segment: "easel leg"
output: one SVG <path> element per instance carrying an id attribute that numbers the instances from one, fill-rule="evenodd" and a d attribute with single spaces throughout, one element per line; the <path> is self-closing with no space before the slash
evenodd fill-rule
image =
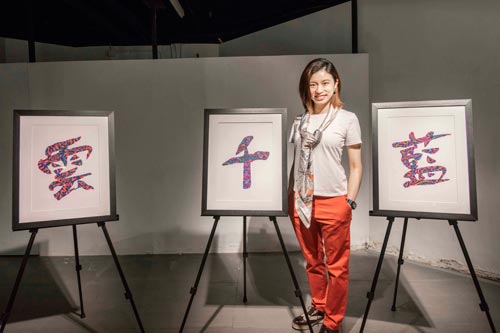
<path id="1" fill-rule="evenodd" d="M 247 301 L 247 292 L 246 267 L 246 260 L 248 256 L 247 247 L 247 220 L 245 215 L 243 218 L 243 270 L 244 278 L 243 276 L 244 288 L 244 294 L 243 301 L 246 305 Z"/>
<path id="2" fill-rule="evenodd" d="M 390 234 L 393 222 L 395 218 L 393 217 L 388 217 L 388 224 L 383 244 L 379 258 L 375 274 L 372 283 L 371 290 L 367 293 L 368 302 L 365 311 L 362 323 L 360 330 L 360 333 L 364 332 L 364 329 L 372 300 L 373 300 L 378 278 L 381 268 L 386 249 Z"/>
<path id="3" fill-rule="evenodd" d="M 180 332 L 182 333 L 189 313 L 194 297 L 197 291 L 197 289 L 203 270 L 211 245 L 215 232 L 218 222 L 220 218 L 219 216 L 214 216 L 214 222 L 212 230 L 207 244 L 201 264 L 198 272 L 194 287 L 192 287 L 190 291 L 191 295 L 191 297 L 186 310 L 182 323 L 181 327 L 179 331 Z"/>
<path id="4" fill-rule="evenodd" d="M 30 229 L 31 236 L 27 246 L 15 283 L 8 302 L 7 307 L 5 311 L 2 315 L 0 319 L 0 332 L 4 332 L 4 329 L 8 321 L 17 293 L 24 271 L 25 270 L 30 253 L 31 252 L 38 229 Z"/>
<path id="5" fill-rule="evenodd" d="M 305 316 L 309 327 L 310 333 L 313 333 L 313 331 L 309 318 L 299 285 L 297 280 L 286 249 L 280 230 L 277 222 L 276 217 L 268 217 L 273 223 L 275 227 L 280 243 L 281 247 L 287 263 L 290 272 L 295 288 L 295 294 L 299 299 Z"/>
<path id="6" fill-rule="evenodd" d="M 454 228 L 466 261 L 469 270 L 473 280 L 475 287 L 481 302 L 479 305 L 481 310 L 485 312 L 492 332 L 497 332 L 493 322 L 490 314 L 488 305 L 483 294 L 477 277 L 473 266 L 466 247 L 460 231 L 456 220 L 449 220 L 449 224 Z"/>
<path id="7" fill-rule="evenodd" d="M 75 267 L 77 275 L 78 287 L 79 292 L 80 306 L 81 312 L 80 316 L 82 319 L 86 317 L 85 315 L 84 308 L 82 293 L 81 278 L 80 272 L 82 268 L 80 264 L 79 257 L 78 242 L 76 225 L 72 225 L 74 242 L 75 260 Z"/>
<path id="8" fill-rule="evenodd" d="M 396 278 L 394 294 L 393 303 L 391 309 L 392 311 L 396 311 L 396 303 L 400 273 L 401 266 L 405 263 L 403 257 L 405 241 L 406 233 L 407 230 L 408 218 L 406 217 L 405 216 L 400 248 L 400 251 L 398 261 L 397 275 Z"/>
<path id="9" fill-rule="evenodd" d="M 102 229 L 106 239 L 112 255 L 123 285 L 125 289 L 125 298 L 129 300 L 131 303 L 137 322 L 140 328 L 141 332 L 145 332 L 142 322 L 137 309 L 130 289 L 128 285 L 124 274 L 119 262 L 110 237 L 104 222 L 99 222 L 98 225 Z"/>

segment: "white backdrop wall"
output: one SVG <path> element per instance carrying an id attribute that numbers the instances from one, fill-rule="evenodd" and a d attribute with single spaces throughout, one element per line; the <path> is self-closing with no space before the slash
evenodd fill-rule
<path id="1" fill-rule="evenodd" d="M 500 44 L 497 37 L 500 26 L 500 1 L 486 0 L 475 2 L 464 0 L 428 1 L 361 0 L 360 5 L 360 51 L 370 53 L 370 88 L 371 102 L 403 101 L 407 100 L 472 99 L 479 220 L 477 223 L 460 222 L 462 233 L 475 267 L 500 276 L 500 244 L 498 240 L 500 225 L 498 216 L 500 179 L 500 155 L 497 148 L 500 144 L 498 126 L 500 115 L 498 111 L 500 83 Z M 442 266 L 459 266 L 465 263 L 456 235 L 446 221 L 414 220 L 409 224 L 405 251 L 410 257 Z M 384 219 L 374 217 L 370 224 L 370 238 L 374 247 L 379 249 L 385 233 L 386 223 Z M 400 219 L 394 226 L 389 245 L 391 250 L 399 248 L 402 223 Z"/>
<path id="2" fill-rule="evenodd" d="M 471 257 L 475 267 L 500 278 L 500 244 L 498 240 L 500 225 L 498 216 L 500 179 L 500 155 L 497 151 L 500 141 L 498 126 L 500 115 L 498 111 L 500 83 L 500 70 L 498 32 L 500 28 L 500 2 L 496 0 L 471 1 L 467 0 L 418 1 L 408 0 L 358 0 L 359 50 L 370 55 L 370 103 L 379 102 L 472 98 L 479 219 L 478 223 L 463 223 L 461 229 Z M 323 52 L 336 53 L 351 49 L 351 40 L 340 36 L 331 28 L 340 22 L 343 27 L 337 30 L 350 34 L 350 15 L 351 3 L 347 2 L 320 12 L 225 43 L 220 46 L 220 56 L 242 56 L 255 53 L 254 48 L 263 54 L 279 54 L 281 49 L 279 41 L 285 41 L 294 36 L 300 44 L 286 49 L 293 54 L 302 54 Z M 423 220 L 409 223 L 405 252 L 411 258 L 435 265 L 463 269 L 465 262 L 455 234 L 446 221 L 442 222 Z M 370 247 L 379 250 L 383 241 L 387 223 L 381 218 L 372 218 L 370 225 Z M 389 243 L 389 253 L 395 253 L 399 250 L 402 220 L 394 224 Z"/>
<path id="3" fill-rule="evenodd" d="M 497 35 L 500 30 L 500 2 L 496 0 L 471 1 L 467 0 L 418 1 L 408 0 L 358 0 L 359 20 L 359 50 L 370 54 L 370 102 L 382 102 L 410 100 L 472 98 L 474 126 L 476 141 L 476 169 L 480 219 L 478 223 L 466 224 L 462 230 L 474 264 L 477 268 L 500 275 L 500 243 L 496 240 L 500 232 L 496 208 L 500 206 L 498 191 L 500 187 L 499 158 L 496 148 L 500 143 L 500 137 L 497 130 L 500 114 L 498 110 L 498 91 L 500 87 L 500 63 L 497 58 L 500 51 Z M 350 16 L 351 4 L 349 2 L 252 34 L 221 44 L 217 52 L 222 56 L 241 56 L 291 54 L 347 53 L 351 51 L 350 27 Z M 440 265 L 464 263 L 456 238 L 447 224 L 434 221 L 413 221 L 410 225 L 405 253 L 418 260 Z M 371 248 L 380 249 L 386 224 L 384 219 L 374 218 L 370 224 Z M 0 61 L 13 61 L 16 49 L 10 41 L 3 43 L 9 49 L 2 52 L 2 37 L 0 40 Z M 400 220 L 393 228 L 389 249 L 392 253 L 399 248 Z M 27 98 L 28 92 L 24 90 L 1 95 L 0 104 L 4 105 L 6 100 Z M 9 89 L 26 81 L 27 76 L 0 80 Z M 4 198 L 10 198 L 10 192 L 0 192 L 1 217 L 11 208 Z M 64 59 L 86 59 L 75 50 L 71 55 L 65 55 Z M 2 139 L 0 145 L 3 150 L 11 147 Z M 12 125 L 1 123 L 2 133 Z M 27 49 L 18 56 L 27 59 Z M 370 172 L 365 158 L 365 176 Z M 2 173 L 8 165 L 3 162 L 0 166 Z M 4 235 L 0 235 L 1 241 L 8 238 Z M 298 99 L 292 104 L 298 108 Z M 364 144 L 365 154 L 369 145 Z M 47 60 L 58 60 L 47 56 Z M 200 56 L 207 56 L 203 51 Z"/>
<path id="4" fill-rule="evenodd" d="M 212 224 L 211 217 L 200 217 L 203 131 L 203 109 L 230 107 L 287 107 L 289 114 L 289 127 L 294 116 L 302 112 L 300 100 L 297 93 L 298 80 L 302 69 L 313 56 L 281 56 L 271 57 L 209 58 L 201 59 L 71 62 L 0 65 L 0 147 L 3 157 L 0 162 L 0 254 L 23 252 L 28 239 L 28 232 L 11 232 L 12 110 L 17 108 L 75 110 L 115 110 L 117 170 L 117 203 L 120 221 L 109 223 L 109 229 L 118 252 L 124 254 L 203 252 Z M 368 104 L 368 55 L 325 55 L 337 65 L 343 80 L 343 97 L 347 108 L 357 114 L 361 124 L 364 142 L 368 142 L 369 111 Z M 73 255 L 71 227 L 40 230 L 35 248 L 41 255 Z M 266 218 L 249 218 L 249 251 L 276 251 L 280 248 L 273 226 Z M 221 218 L 214 242 L 214 248 L 220 252 L 242 251 L 242 218 Z M 360 208 L 355 213 L 352 228 L 352 247 L 364 247 L 368 240 L 368 224 L 369 186 L 366 174 L 359 197 Z M 102 232 L 94 225 L 78 226 L 81 255 L 109 254 Z M 280 218 L 279 222 L 289 250 L 297 250 L 298 246 L 287 218 Z M 370 170 L 368 152 L 367 148 L 362 152 L 366 170 Z"/>

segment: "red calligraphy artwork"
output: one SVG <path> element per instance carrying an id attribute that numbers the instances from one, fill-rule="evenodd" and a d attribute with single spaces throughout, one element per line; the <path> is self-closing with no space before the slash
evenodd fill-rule
<path id="1" fill-rule="evenodd" d="M 82 188 L 85 190 L 92 190 L 95 188 L 82 180 L 93 173 L 87 173 L 79 175 L 74 175 L 79 167 L 83 164 L 82 160 L 79 156 L 78 153 L 87 151 L 86 159 L 89 158 L 93 150 L 91 146 L 87 145 L 72 148 L 68 147 L 81 140 L 81 137 L 70 139 L 55 143 L 47 147 L 45 151 L 46 158 L 42 159 L 38 162 L 38 169 L 47 174 L 55 173 L 54 181 L 48 187 L 50 191 L 58 190 L 54 195 L 57 200 L 61 200 L 75 190 Z M 75 166 L 69 170 L 65 170 L 69 164 Z"/>
<path id="2" fill-rule="evenodd" d="M 446 166 L 437 165 L 433 165 L 438 161 L 429 155 L 435 155 L 441 148 L 435 147 L 427 147 L 434 140 L 451 135 L 451 134 L 436 134 L 432 131 L 430 131 L 424 136 L 416 139 L 414 132 L 410 132 L 408 141 L 393 142 L 392 147 L 397 148 L 406 148 L 400 151 L 401 155 L 401 161 L 409 171 L 404 174 L 404 177 L 410 179 L 403 184 L 406 189 L 412 186 L 427 185 L 433 185 L 450 180 L 444 177 L 447 171 Z M 425 161 L 430 165 L 424 166 L 419 166 L 419 162 L 421 162 L 425 153 L 426 155 Z"/>

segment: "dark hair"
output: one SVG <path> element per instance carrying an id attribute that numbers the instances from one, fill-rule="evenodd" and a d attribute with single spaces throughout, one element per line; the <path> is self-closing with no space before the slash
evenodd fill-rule
<path id="1" fill-rule="evenodd" d="M 311 99 L 309 86 L 309 82 L 312 75 L 321 70 L 324 69 L 327 73 L 331 74 L 335 82 L 337 82 L 337 87 L 336 91 L 333 96 L 331 102 L 334 107 L 339 108 L 343 108 L 343 103 L 340 99 L 341 85 L 341 81 L 338 73 L 333 63 L 328 60 L 324 58 L 317 58 L 310 61 L 304 69 L 301 76 L 299 83 L 299 92 L 303 105 L 306 110 L 312 107 L 313 103 Z"/>

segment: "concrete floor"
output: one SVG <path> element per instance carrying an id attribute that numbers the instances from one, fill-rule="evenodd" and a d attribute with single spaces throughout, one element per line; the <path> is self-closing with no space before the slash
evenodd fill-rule
<path id="1" fill-rule="evenodd" d="M 6 332 L 54 332 L 65 333 L 88 332 L 139 332 L 130 304 L 124 297 L 124 290 L 111 256 L 88 257 L 81 257 L 83 293 L 86 317 L 82 320 L 78 315 L 80 311 L 73 257 L 32 257 L 28 264 Z M 250 254 L 247 266 L 248 288 L 248 304 L 242 304 L 243 286 L 243 262 L 240 254 L 210 254 L 184 332 L 265 332 L 295 332 L 290 326 L 292 318 L 301 313 L 300 303 L 294 295 L 294 288 L 283 255 L 279 253 Z M 405 261 L 400 281 L 397 312 L 390 311 L 392 301 L 396 267 L 396 257 L 386 257 L 364 332 L 404 333 L 415 332 L 491 332 L 485 315 L 478 307 L 479 300 L 470 277 Z M 150 256 L 119 256 L 147 333 L 178 332 L 190 297 L 189 290 L 194 284 L 202 255 L 154 255 Z M 359 332 L 367 300 L 365 295 L 370 288 L 377 261 L 377 254 L 364 251 L 352 252 L 349 299 L 343 332 Z M 20 257 L 0 257 L 0 310 L 5 307 L 21 261 Z M 496 326 L 500 328 L 500 283 L 480 280 L 481 285 Z M 310 301 L 301 253 L 291 253 L 291 259 L 301 287 L 305 294 L 306 302 Z"/>

